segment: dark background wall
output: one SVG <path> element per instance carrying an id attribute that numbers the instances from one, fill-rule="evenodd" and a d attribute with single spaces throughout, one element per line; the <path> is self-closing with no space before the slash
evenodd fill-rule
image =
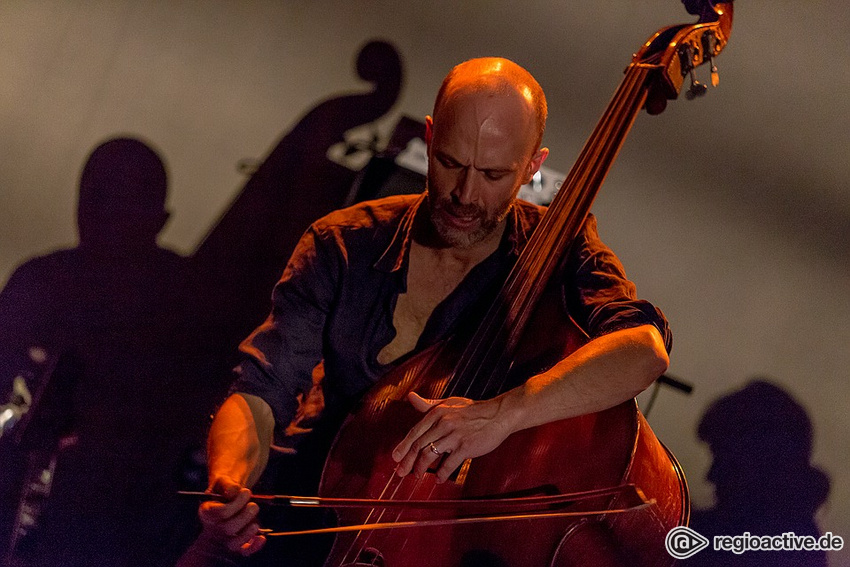
<path id="1" fill-rule="evenodd" d="M 25 258 L 75 243 L 76 180 L 87 153 L 100 140 L 123 132 L 145 137 L 159 149 L 169 165 L 171 219 L 160 242 L 186 255 L 192 252 L 246 180 L 235 165 L 243 158 L 261 159 L 277 139 L 320 100 L 337 93 L 365 89 L 351 69 L 356 52 L 365 41 L 380 37 L 394 43 L 404 59 L 407 77 L 398 105 L 376 127 L 384 140 L 401 114 L 427 115 L 441 77 L 455 63 L 476 55 L 506 55 L 531 69 L 548 93 L 551 117 L 544 142 L 553 150 L 549 165 L 566 172 L 621 77 L 632 52 L 658 27 L 690 19 L 674 0 L 599 1 L 587 3 L 481 1 L 475 2 L 250 2 L 10 1 L 0 5 L 0 282 Z M 850 11 L 842 1 L 739 2 L 731 42 L 719 59 L 720 86 L 698 102 L 676 101 L 660 117 L 641 116 L 595 206 L 603 238 L 618 252 L 643 296 L 662 306 L 674 326 L 675 346 L 670 372 L 696 386 L 692 396 L 662 391 L 649 419 L 678 456 L 688 472 L 695 505 L 710 506 L 713 489 L 703 480 L 711 455 L 696 439 L 695 427 L 707 404 L 757 375 L 768 375 L 805 405 L 815 424 L 815 462 L 833 478 L 830 502 L 821 512 L 821 528 L 850 538 L 850 489 L 848 435 L 850 272 L 847 250 L 850 204 L 848 145 L 850 122 L 847 27 Z M 350 132 L 351 139 L 371 137 L 370 128 Z"/>

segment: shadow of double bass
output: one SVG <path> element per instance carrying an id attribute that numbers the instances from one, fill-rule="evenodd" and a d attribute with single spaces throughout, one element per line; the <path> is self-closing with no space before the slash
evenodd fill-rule
<path id="1" fill-rule="evenodd" d="M 302 117 L 292 130 L 281 139 L 252 174 L 233 203 L 208 234 L 192 256 L 192 263 L 209 287 L 212 308 L 219 312 L 226 339 L 224 348 L 235 351 L 235 345 L 268 316 L 270 291 L 279 278 L 286 263 L 298 240 L 311 222 L 345 205 L 357 173 L 327 158 L 329 148 L 345 140 L 344 134 L 351 129 L 373 122 L 387 113 L 395 103 L 401 91 L 403 71 L 400 55 L 390 43 L 372 40 L 359 51 L 355 69 L 359 78 L 372 84 L 372 89 L 367 92 L 334 97 L 320 103 Z"/>

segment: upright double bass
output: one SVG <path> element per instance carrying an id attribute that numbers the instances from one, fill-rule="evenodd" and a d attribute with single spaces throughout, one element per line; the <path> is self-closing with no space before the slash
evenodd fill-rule
<path id="1" fill-rule="evenodd" d="M 668 99 L 676 99 L 687 77 L 691 76 L 690 96 L 698 96 L 705 88 L 694 79 L 693 68 L 709 62 L 715 78 L 713 60 L 728 42 L 732 19 L 732 2 L 684 1 L 688 11 L 700 17 L 697 23 L 664 28 L 651 36 L 628 65 L 624 78 L 557 195 L 477 329 L 459 333 L 409 359 L 380 380 L 344 424 L 326 461 L 317 502 L 337 503 L 342 529 L 327 560 L 328 567 L 382 565 L 393 567 L 621 565 L 655 567 L 673 563 L 663 544 L 668 530 L 688 522 L 689 506 L 686 479 L 672 454 L 659 442 L 632 400 L 601 412 L 559 421 L 514 433 L 490 454 L 466 461 L 448 482 L 437 485 L 433 475 L 397 477 L 391 451 L 420 416 L 405 399 L 412 390 L 430 399 L 458 395 L 482 400 L 502 393 L 575 351 L 587 338 L 564 312 L 553 318 L 552 313 L 565 308 L 550 278 L 562 262 L 640 109 L 661 112 Z"/>

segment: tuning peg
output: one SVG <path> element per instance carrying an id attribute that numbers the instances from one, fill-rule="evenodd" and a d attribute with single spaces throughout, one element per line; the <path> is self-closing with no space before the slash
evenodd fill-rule
<path id="1" fill-rule="evenodd" d="M 696 79 L 695 73 L 693 67 L 690 70 L 691 86 L 685 94 L 686 100 L 692 100 L 696 98 L 704 95 L 707 91 L 707 87 Z"/>
<path id="2" fill-rule="evenodd" d="M 680 46 L 678 51 L 682 69 L 690 75 L 691 87 L 686 91 L 685 95 L 688 100 L 703 96 L 707 90 L 707 87 L 699 82 L 696 78 L 695 71 L 695 63 L 698 59 L 696 55 L 696 47 L 688 43 Z"/>
<path id="3" fill-rule="evenodd" d="M 707 87 L 703 84 L 697 81 L 693 83 L 688 91 L 686 91 L 685 96 L 687 100 L 692 100 L 699 97 L 703 96 L 707 91 Z"/>
<path id="4" fill-rule="evenodd" d="M 717 87 L 719 83 L 719 76 L 717 67 L 714 62 L 714 57 L 719 51 L 719 47 L 717 38 L 713 31 L 709 30 L 702 37 L 703 51 L 710 65 L 711 77 L 711 82 L 713 87 Z"/>
<path id="5" fill-rule="evenodd" d="M 717 87 L 719 83 L 719 75 L 717 66 L 714 63 L 713 58 L 710 57 L 709 60 L 710 64 L 711 78 L 711 83 L 713 87 Z"/>

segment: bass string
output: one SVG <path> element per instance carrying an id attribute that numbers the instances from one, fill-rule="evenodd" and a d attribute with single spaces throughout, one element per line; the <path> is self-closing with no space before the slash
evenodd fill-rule
<path id="1" fill-rule="evenodd" d="M 364 531 L 359 531 L 352 542 L 344 557 L 347 564 L 357 560 L 365 549 L 371 537 L 373 532 L 369 531 L 364 534 Z M 399 490 L 402 484 L 401 479 L 394 472 L 390 474 L 388 479 L 377 499 L 397 499 Z M 415 374 L 427 372 L 430 366 L 427 360 L 422 366 L 416 366 L 412 367 L 406 371 L 400 382 L 405 383 L 410 382 Z M 372 507 L 362 524 L 369 524 L 372 517 L 377 513 L 377 516 L 373 523 L 380 523 L 389 510 L 385 508 L 380 511 Z M 414 491 L 412 491 L 403 499 L 410 500 Z M 400 517 L 399 513 L 394 521 L 398 521 Z M 362 543 L 358 544 L 361 537 L 363 538 Z M 352 559 L 352 552 L 356 555 Z"/>
<path id="2" fill-rule="evenodd" d="M 499 391 L 504 388 L 507 380 L 506 367 L 531 312 L 530 306 L 535 302 L 541 290 L 541 274 L 547 277 L 561 260 L 563 254 L 552 254 L 552 250 L 563 250 L 573 236 L 563 229 L 568 220 L 575 221 L 576 211 L 583 209 L 582 220 L 588 210 L 596 191 L 580 193 L 583 201 L 576 198 L 577 188 L 590 187 L 598 189 L 632 122 L 642 106 L 647 69 L 630 66 L 623 81 L 591 138 L 585 146 L 564 186 L 555 199 L 512 270 L 498 300 L 489 309 L 482 324 L 459 361 L 450 389 L 453 395 L 463 389 L 467 397 L 476 385 L 482 391 L 492 391 L 493 381 L 498 376 L 501 380 Z M 486 372 L 483 389 L 479 384 L 482 372 Z M 499 337 L 507 331 L 507 339 Z M 577 177 L 576 170 L 584 174 Z"/>
<path id="3" fill-rule="evenodd" d="M 607 137 L 601 152 L 602 158 L 594 164 L 594 169 L 589 180 L 582 180 L 593 190 L 583 195 L 584 199 L 574 209 L 580 212 L 569 220 L 575 224 L 563 223 L 554 230 L 547 233 L 551 236 L 547 245 L 541 248 L 542 252 L 532 266 L 531 271 L 542 276 L 535 279 L 528 279 L 518 294 L 517 306 L 511 307 L 517 316 L 507 327 L 506 347 L 495 353 L 501 359 L 498 363 L 501 369 L 506 369 L 535 307 L 539 296 L 565 255 L 568 247 L 590 207 L 597 188 L 600 186 L 607 170 L 607 164 L 611 163 L 620 145 L 617 141 L 624 138 L 630 122 L 626 113 L 623 120 L 617 122 L 611 136 Z M 487 384 L 486 389 L 492 392 L 493 382 L 500 378 L 497 393 L 505 391 L 508 376 L 506 372 L 497 372 L 485 377 Z M 563 250 L 564 254 L 549 254 L 547 250 Z M 564 226 L 576 226 L 575 230 L 563 230 Z M 492 346 L 486 356 L 493 356 Z M 639 110 L 640 105 L 636 103 L 634 111 Z"/>
<path id="4" fill-rule="evenodd" d="M 404 495 L 399 496 L 399 492 L 404 482 L 404 478 L 397 476 L 393 470 L 377 499 L 396 500 L 411 500 L 424 479 L 418 479 L 412 483 L 407 483 L 410 487 Z M 360 530 L 357 534 L 346 552 L 344 556 L 344 564 L 351 563 L 361 557 L 375 531 L 365 531 Z M 406 383 L 412 381 L 415 375 L 426 373 L 430 370 L 434 357 L 432 357 L 419 366 L 409 368 L 400 382 Z M 384 521 L 386 516 L 392 510 L 385 508 L 380 511 L 372 507 L 362 524 L 369 524 L 372 517 L 377 513 L 377 516 L 372 523 L 376 524 Z M 399 522 L 404 511 L 401 507 L 394 510 L 396 513 L 393 522 Z M 433 484 L 428 496 L 431 496 L 436 488 Z"/>
<path id="5" fill-rule="evenodd" d="M 365 532 L 361 530 L 357 533 L 344 557 L 344 564 L 352 563 L 359 560 L 367 546 L 371 537 L 374 532 L 370 531 Z M 400 479 L 394 474 L 392 474 L 378 499 L 394 499 L 401 485 Z M 372 517 L 377 511 L 377 516 L 372 523 L 381 523 L 384 519 L 385 514 L 390 510 L 384 509 L 379 512 L 376 508 L 371 508 L 365 520 L 361 524 L 369 524 Z M 399 480 L 395 482 L 396 486 L 391 495 L 387 496 L 386 493 L 394 482 L 394 478 Z M 399 512 L 394 521 L 398 522 L 401 516 Z M 358 544 L 363 537 L 362 542 Z"/>
<path id="6" fill-rule="evenodd" d="M 466 381 L 467 395 L 477 382 L 482 371 L 488 370 L 485 391 L 490 385 L 490 381 L 495 374 L 493 365 L 484 363 L 491 358 L 493 349 L 499 348 L 499 358 L 508 351 L 504 346 L 511 347 L 498 337 L 507 328 L 517 328 L 517 317 L 524 311 L 523 307 L 528 301 L 541 272 L 541 266 L 545 264 L 545 259 L 551 256 L 551 234 L 557 234 L 552 225 L 557 224 L 558 203 L 564 201 L 563 197 L 554 204 L 550 214 L 545 215 L 540 228 L 536 231 L 510 276 L 502 294 L 503 302 L 491 309 L 482 327 L 483 332 L 479 333 L 471 343 L 470 355 L 462 361 L 461 374 L 465 375 L 472 368 L 472 378 Z M 501 305 L 508 305 L 503 309 Z"/>
<path id="7" fill-rule="evenodd" d="M 349 564 L 360 559 L 369 544 L 371 537 L 378 531 L 366 531 L 360 530 L 346 552 L 343 564 Z M 396 484 L 392 494 L 385 498 L 383 492 L 379 499 L 385 499 L 400 500 L 397 495 L 405 479 L 392 474 L 384 490 L 384 493 L 390 485 Z M 411 500 L 426 477 L 422 477 L 415 480 L 411 485 L 404 500 Z M 387 513 L 392 511 L 388 508 L 384 508 L 371 523 L 376 524 L 387 521 Z M 400 522 L 405 511 L 404 508 L 395 508 L 395 516 L 390 522 L 395 523 Z M 422 499 L 430 499 L 437 487 L 437 483 L 433 483 L 427 495 L 420 497 Z M 377 509 L 372 508 L 363 524 L 370 524 L 370 519 Z M 411 532 L 405 531 L 401 537 L 406 537 Z M 376 556 L 369 565 L 375 565 Z M 366 565 L 361 562 L 357 565 Z"/>
<path id="8" fill-rule="evenodd" d="M 619 102 L 613 113 L 613 120 L 606 120 L 608 126 L 601 136 L 603 143 L 597 153 L 589 174 L 580 180 L 581 186 L 590 189 L 579 193 L 581 198 L 577 204 L 571 204 L 567 212 L 572 213 L 572 218 L 567 218 L 567 214 L 563 211 L 564 202 L 557 203 L 561 209 L 553 211 L 555 229 L 545 231 L 544 235 L 548 241 L 543 246 L 532 251 L 538 253 L 538 258 L 533 266 L 535 273 L 543 274 L 543 279 L 547 280 L 561 261 L 563 254 L 551 254 L 549 250 L 566 250 L 590 207 L 633 122 L 643 105 L 646 91 L 645 84 L 647 69 L 635 69 L 627 76 L 625 96 L 618 98 Z M 522 304 L 517 310 L 517 324 L 508 325 L 509 338 L 506 352 L 510 353 L 519 340 L 536 300 L 535 292 L 542 291 L 543 284 L 537 284 L 539 279 L 528 278 L 523 289 L 519 293 Z M 576 224 L 575 230 L 571 230 L 571 222 Z"/>

